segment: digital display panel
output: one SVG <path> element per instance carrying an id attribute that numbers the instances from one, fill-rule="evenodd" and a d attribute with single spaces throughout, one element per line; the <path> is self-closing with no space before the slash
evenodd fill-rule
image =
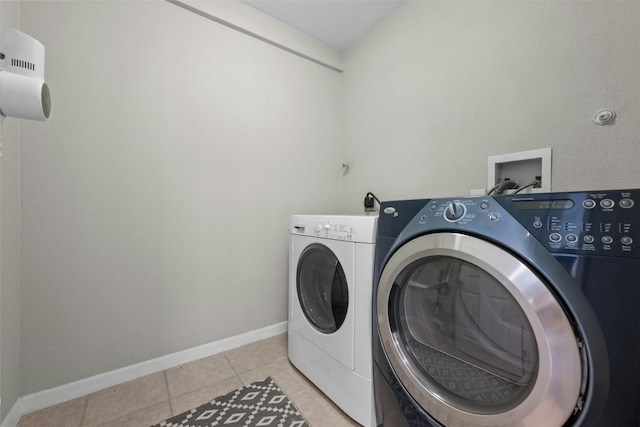
<path id="1" fill-rule="evenodd" d="M 513 201 L 513 204 L 517 207 L 524 210 L 537 210 L 560 209 L 571 209 L 574 205 L 574 201 L 567 199 L 561 199 L 557 200 L 525 200 Z"/>

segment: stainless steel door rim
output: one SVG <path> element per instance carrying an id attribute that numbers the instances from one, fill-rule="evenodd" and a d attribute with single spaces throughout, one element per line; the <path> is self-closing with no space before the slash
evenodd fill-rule
<path id="1" fill-rule="evenodd" d="M 466 426 L 562 426 L 578 406 L 583 382 L 583 361 L 573 329 L 560 303 L 539 276 L 522 261 L 493 243 L 472 236 L 451 232 L 441 232 L 421 236 L 401 246 L 392 256 L 383 269 L 376 297 L 377 319 L 384 349 L 394 371 L 412 397 L 423 409 L 440 422 L 449 427 Z M 519 305 L 530 325 L 534 335 L 538 354 L 538 365 L 534 382 L 528 393 L 517 405 L 502 412 L 493 412 L 489 410 L 470 410 L 456 405 L 424 381 L 424 377 L 416 368 L 402 343 L 397 331 L 393 330 L 390 320 L 390 300 L 394 287 L 402 286 L 395 282 L 405 269 L 419 260 L 431 257 L 449 257 L 463 260 L 485 271 L 502 285 Z"/>

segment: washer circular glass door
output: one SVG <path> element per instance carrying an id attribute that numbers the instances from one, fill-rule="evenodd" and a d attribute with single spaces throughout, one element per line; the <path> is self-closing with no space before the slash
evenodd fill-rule
<path id="1" fill-rule="evenodd" d="M 347 313 L 349 302 L 348 284 L 342 267 L 336 255 L 326 246 L 319 244 L 311 244 L 305 248 L 300 257 L 297 265 L 296 282 L 298 300 L 305 316 L 312 326 L 321 333 L 328 334 L 335 332 L 340 328 L 344 321 Z"/>
<path id="2" fill-rule="evenodd" d="M 540 277 L 519 259 L 494 244 L 472 236 L 455 233 L 435 233 L 421 236 L 400 247 L 392 256 L 383 269 L 376 296 L 378 324 L 384 349 L 395 373 L 416 402 L 435 419 L 447 426 L 521 426 L 562 426 L 579 405 L 583 380 L 582 358 L 572 326 L 561 305 Z"/>

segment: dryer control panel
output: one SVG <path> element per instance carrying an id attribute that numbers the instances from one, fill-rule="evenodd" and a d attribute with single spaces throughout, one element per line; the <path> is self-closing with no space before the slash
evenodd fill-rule
<path id="1" fill-rule="evenodd" d="M 603 191 L 548 193 L 497 196 L 493 199 L 518 220 L 533 235 L 552 252 L 613 256 L 640 257 L 640 190 L 609 190 Z"/>
<path id="2" fill-rule="evenodd" d="M 396 235 L 399 241 L 416 235 L 438 231 L 457 231 L 482 235 L 500 241 L 507 239 L 526 239 L 529 235 L 533 236 L 552 253 L 584 255 L 615 256 L 630 258 L 640 258 L 640 189 L 624 190 L 519 194 L 495 196 L 481 196 L 384 202 L 382 207 L 381 235 Z"/>

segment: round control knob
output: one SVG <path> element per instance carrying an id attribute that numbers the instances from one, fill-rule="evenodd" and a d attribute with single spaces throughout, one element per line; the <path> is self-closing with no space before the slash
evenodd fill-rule
<path id="1" fill-rule="evenodd" d="M 314 227 L 314 231 L 318 233 L 322 230 L 322 223 L 317 223 Z"/>
<path id="2" fill-rule="evenodd" d="M 450 222 L 456 222 L 461 220 L 465 216 L 466 212 L 466 207 L 464 204 L 457 202 L 452 202 L 446 207 L 444 214 L 445 219 Z"/>

